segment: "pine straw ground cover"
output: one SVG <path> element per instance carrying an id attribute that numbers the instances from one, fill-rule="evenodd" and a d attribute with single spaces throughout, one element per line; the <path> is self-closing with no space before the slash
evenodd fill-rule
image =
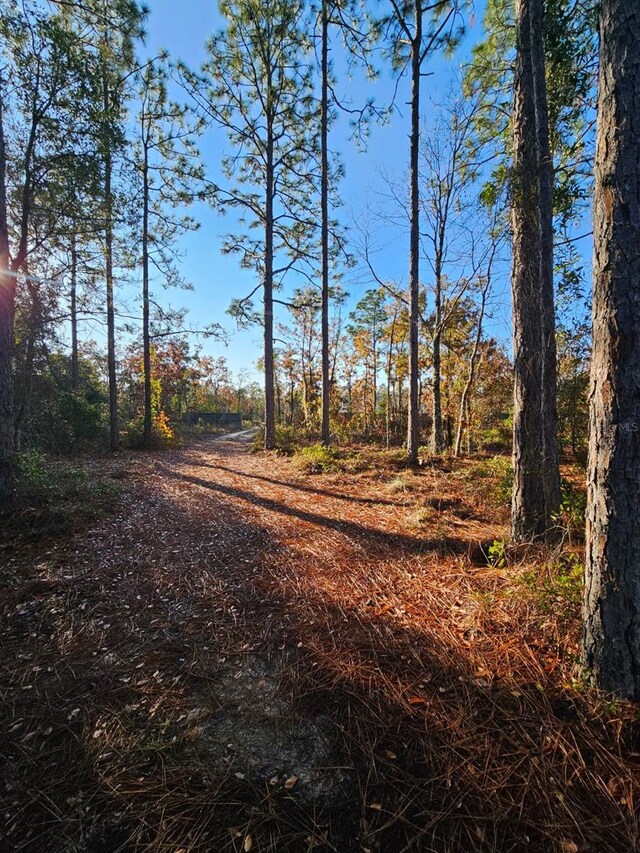
<path id="1" fill-rule="evenodd" d="M 638 707 L 610 700 L 582 686 L 575 664 L 578 628 L 573 558 L 543 550 L 516 555 L 501 546 L 507 513 L 496 467 L 488 462 L 437 462 L 415 471 L 402 471 L 390 455 L 379 454 L 368 470 L 305 476 L 287 458 L 253 453 L 235 443 L 201 441 L 186 448 L 101 463 L 100 475 L 119 479 L 123 494 L 114 514 L 64 539 L 28 543 L 18 538 L 3 550 L 0 740 L 3 851 L 114 853 L 119 850 L 176 853 L 215 851 L 512 851 L 629 851 L 638 849 L 639 751 Z M 278 673 L 277 698 L 301 726 L 321 713 L 339 747 L 345 800 L 300 804 L 295 766 L 260 785 L 202 748 L 201 715 L 232 696 L 235 676 L 256 668 Z M 262 719 L 265 696 L 243 692 L 244 713 Z"/>

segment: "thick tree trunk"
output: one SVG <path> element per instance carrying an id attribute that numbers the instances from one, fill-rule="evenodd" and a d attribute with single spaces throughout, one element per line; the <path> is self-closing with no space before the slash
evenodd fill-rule
<path id="1" fill-rule="evenodd" d="M 71 388 L 73 392 L 77 391 L 79 384 L 78 330 L 77 311 L 77 255 L 76 236 L 75 233 L 71 235 L 70 254 L 71 258 L 70 273 L 71 282 L 70 285 L 70 306 L 71 338 Z"/>
<path id="2" fill-rule="evenodd" d="M 600 65 L 594 207 L 594 248 L 593 348 L 591 378 L 587 516 L 583 644 L 584 660 L 594 679 L 603 688 L 640 702 L 640 235 L 640 6 L 627 0 L 602 0 L 600 8 Z"/>
<path id="3" fill-rule="evenodd" d="M 264 354 L 265 394 L 265 422 L 264 445 L 265 449 L 274 449 L 276 440 L 275 431 L 275 400 L 274 377 L 273 332 L 273 192 L 274 179 L 273 158 L 273 143 L 269 125 L 267 147 L 266 187 L 265 202 L 265 258 L 264 281 Z"/>
<path id="4" fill-rule="evenodd" d="M 548 527 L 543 483 L 544 465 L 544 449 L 542 423 L 542 388 L 543 384 L 540 273 L 541 266 L 538 203 L 538 180 L 537 141 L 531 46 L 529 0 L 516 0 L 516 60 L 514 78 L 512 229 L 513 242 L 512 285 L 514 372 L 513 458 L 514 478 L 512 510 L 512 536 L 515 541 L 524 541 L 544 534 Z"/>
<path id="5" fill-rule="evenodd" d="M 0 264 L 2 268 L 0 275 L 0 502 L 6 501 L 12 494 L 14 438 L 13 395 L 13 357 L 14 335 L 15 293 L 15 278 L 3 271 L 8 269 L 9 260 L 8 253 L 0 247 Z"/>
<path id="6" fill-rule="evenodd" d="M 328 164 L 328 17 L 327 0 L 322 0 L 321 69 L 322 80 L 321 111 L 321 224 L 322 260 L 322 296 L 321 301 L 322 395 L 321 430 L 321 443 L 327 447 L 330 443 L 330 377 L 329 340 L 329 259 L 328 255 L 329 241 Z"/>
<path id="7" fill-rule="evenodd" d="M 558 512 L 560 501 L 560 478 L 557 433 L 557 362 L 555 332 L 553 242 L 553 202 L 554 168 L 550 144 L 544 49 L 544 0 L 529 0 L 531 16 L 530 27 L 531 57 L 534 94 L 537 148 L 540 258 L 541 321 L 542 325 L 542 417 L 543 477 L 546 523 L 550 528 L 554 514 Z"/>
<path id="8" fill-rule="evenodd" d="M 411 101 L 410 174 L 410 269 L 409 366 L 408 420 L 407 431 L 407 459 L 409 463 L 417 463 L 419 443 L 419 244 L 420 235 L 419 206 L 420 201 L 419 190 L 420 88 L 421 71 L 420 54 L 422 43 L 422 14 L 420 4 L 415 0 L 415 31 L 411 49 L 411 78 L 412 82 Z"/>
<path id="9" fill-rule="evenodd" d="M 6 159 L 3 122 L 2 97 L 0 92 L 0 504 L 12 496 L 13 482 L 14 427 L 13 418 L 13 353 L 14 349 L 15 277 L 11 275 L 6 194 Z"/>

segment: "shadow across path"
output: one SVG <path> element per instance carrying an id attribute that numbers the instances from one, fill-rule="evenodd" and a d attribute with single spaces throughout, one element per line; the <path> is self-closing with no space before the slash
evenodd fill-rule
<path id="1" fill-rule="evenodd" d="M 253 479 L 262 481 L 276 485 L 284 486 L 296 490 L 324 496 L 341 500 L 368 505 L 401 506 L 396 501 L 380 498 L 361 498 L 356 496 L 343 494 L 316 488 L 285 480 L 280 480 L 259 475 L 235 470 L 221 465 L 217 465 L 210 463 L 199 462 L 192 465 L 196 467 L 208 468 Z"/>
<path id="2" fill-rule="evenodd" d="M 468 541 L 455 537 L 425 539 L 397 533 L 390 533 L 345 520 L 338 519 L 293 507 L 266 497 L 261 497 L 249 491 L 217 483 L 187 474 L 179 473 L 161 464 L 158 468 L 166 477 L 187 482 L 205 489 L 245 501 L 250 504 L 312 524 L 330 529 L 349 537 L 375 543 L 384 548 L 402 549 L 406 552 L 418 554 L 432 552 L 444 554 L 449 553 L 466 553 L 468 549 Z"/>

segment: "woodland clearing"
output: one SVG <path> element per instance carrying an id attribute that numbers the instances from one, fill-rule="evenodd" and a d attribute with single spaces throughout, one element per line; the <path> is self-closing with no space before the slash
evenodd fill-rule
<path id="1" fill-rule="evenodd" d="M 581 542 L 511 551 L 505 546 L 509 509 L 504 497 L 504 464 L 491 459 L 431 460 L 419 468 L 404 468 L 397 453 L 363 449 L 324 474 L 305 474 L 286 456 L 251 452 L 245 442 L 201 438 L 181 448 L 87 460 L 91 476 L 116 482 L 121 490 L 110 511 L 62 536 L 31 538 L 5 518 L 1 556 L 0 761 L 4 850 L 34 853 L 145 851 L 176 853 L 215 851 L 520 851 L 629 851 L 639 848 L 640 724 L 636 707 L 585 687 L 577 669 L 579 591 L 575 579 Z"/>

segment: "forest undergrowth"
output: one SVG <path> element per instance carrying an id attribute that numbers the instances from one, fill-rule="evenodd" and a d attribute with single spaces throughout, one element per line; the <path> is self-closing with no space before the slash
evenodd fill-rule
<path id="1" fill-rule="evenodd" d="M 589 689 L 577 661 L 582 553 L 580 475 L 568 468 L 557 543 L 514 550 L 508 543 L 508 463 L 504 458 L 426 459 L 421 467 L 406 469 L 397 454 L 360 447 L 318 466 L 314 450 L 294 459 L 249 451 L 246 445 L 200 438 L 181 448 L 95 460 L 88 475 L 77 475 L 83 505 L 94 503 L 97 512 L 75 515 L 76 524 L 43 525 L 38 537 L 27 538 L 19 529 L 23 504 L 1 545 L 0 772 L 3 850 L 39 853 L 141 851 L 172 853 L 219 851 L 510 851 L 629 851 L 639 848 L 640 724 L 637 707 Z M 286 764 L 260 785 L 228 755 L 206 749 L 208 733 L 233 713 L 261 725 L 267 693 L 282 726 L 286 715 L 302 730 L 314 720 L 335 746 L 340 765 L 325 769 L 341 796 L 305 797 L 303 770 Z"/>

